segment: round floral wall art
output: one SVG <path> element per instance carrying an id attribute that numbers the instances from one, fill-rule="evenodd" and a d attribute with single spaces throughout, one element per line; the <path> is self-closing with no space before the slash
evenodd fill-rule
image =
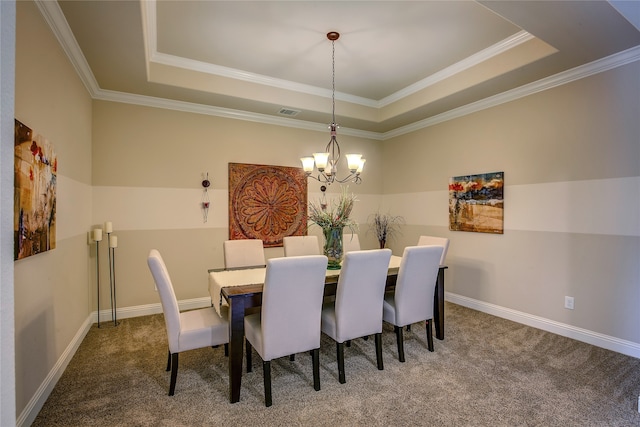
<path id="1" fill-rule="evenodd" d="M 229 236 L 230 240 L 239 239 L 261 239 L 266 247 L 282 246 L 282 237 L 294 235 L 305 235 L 307 228 L 307 181 L 306 176 L 301 168 L 261 165 L 229 163 Z"/>

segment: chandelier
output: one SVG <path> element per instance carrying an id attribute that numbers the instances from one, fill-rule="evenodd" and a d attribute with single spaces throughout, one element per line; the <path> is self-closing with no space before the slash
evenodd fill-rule
<path id="1" fill-rule="evenodd" d="M 304 171 L 306 175 L 328 185 L 334 182 L 343 183 L 351 181 L 357 184 L 361 183 L 361 175 L 365 161 L 360 154 L 346 154 L 347 166 L 350 173 L 342 179 L 338 179 L 338 161 L 340 158 L 340 148 L 337 138 L 337 130 L 338 126 L 335 119 L 335 42 L 341 35 L 337 32 L 328 32 L 327 37 L 332 43 L 332 121 L 329 126 L 330 130 L 330 140 L 326 147 L 324 152 L 313 153 L 313 157 L 304 157 L 300 159 L 302 163 Z M 313 175 L 314 169 L 317 169 L 317 176 Z"/>

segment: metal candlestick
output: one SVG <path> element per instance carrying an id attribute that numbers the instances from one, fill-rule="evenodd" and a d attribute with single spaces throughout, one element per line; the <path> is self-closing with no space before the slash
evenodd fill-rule
<path id="1" fill-rule="evenodd" d="M 118 326 L 117 317 L 116 289 L 115 263 L 115 247 L 111 247 L 111 240 L 109 240 L 110 244 L 109 251 L 110 277 L 110 283 L 111 305 L 113 326 Z"/>
<path id="2" fill-rule="evenodd" d="M 111 233 L 107 233 L 107 240 L 109 248 L 108 259 L 109 257 L 109 265 L 110 287 L 111 310 L 113 325 L 114 327 L 118 325 L 117 318 L 116 288 L 115 269 L 115 245 L 112 241 Z"/>
<path id="3" fill-rule="evenodd" d="M 96 260 L 97 282 L 97 327 L 100 328 L 100 280 L 99 257 L 99 240 L 96 240 Z"/>

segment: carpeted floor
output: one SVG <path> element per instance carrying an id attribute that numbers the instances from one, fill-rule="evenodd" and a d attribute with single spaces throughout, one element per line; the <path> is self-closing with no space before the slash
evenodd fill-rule
<path id="1" fill-rule="evenodd" d="M 175 397 L 167 397 L 169 373 L 165 371 L 167 352 L 163 315 L 124 319 L 117 328 L 91 329 L 32 426 L 321 426 L 325 425 L 376 426 L 640 426 L 637 400 L 640 393 L 640 360 L 455 305 L 447 302 L 445 341 L 435 340 L 435 353 L 427 352 L 424 326 L 416 324 L 405 336 L 406 363 L 398 363 L 393 329 L 385 325 L 383 342 L 385 370 L 376 370 L 374 340 L 356 340 L 345 352 L 347 384 L 338 384 L 334 342 L 323 335 L 321 350 L 321 391 L 313 390 L 310 355 L 300 354 L 293 363 L 285 358 L 272 362 L 272 373 L 274 406 L 264 408 L 261 360 L 254 354 L 254 372 L 244 373 L 240 403 L 229 404 L 227 364 L 223 348 L 195 350 L 181 354 Z"/>

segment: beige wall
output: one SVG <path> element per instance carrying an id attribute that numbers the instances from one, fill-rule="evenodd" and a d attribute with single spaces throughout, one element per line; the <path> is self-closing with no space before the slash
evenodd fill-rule
<path id="1" fill-rule="evenodd" d="M 362 150 L 370 160 L 367 171 L 390 170 L 381 184 L 379 174 L 368 174 L 362 187 L 354 187 L 361 201 L 358 219 L 361 223 L 379 206 L 407 219 L 402 235 L 389 243 L 397 255 L 423 232 L 451 237 L 447 289 L 452 294 L 635 343 L 640 342 L 634 305 L 640 300 L 637 262 L 639 226 L 637 199 L 627 196 L 637 190 L 639 173 L 638 120 L 638 67 L 636 63 L 384 142 L 384 166 L 380 162 L 379 143 L 342 137 L 343 145 Z M 301 154 L 313 151 L 324 136 L 312 132 L 172 111 L 106 102 L 94 102 L 94 223 L 110 220 L 119 225 L 122 245 L 118 250 L 121 306 L 133 306 L 157 301 L 143 260 L 152 246 L 168 254 L 180 299 L 206 297 L 206 278 L 199 272 L 222 263 L 221 243 L 227 232 L 227 162 L 244 162 L 296 166 Z M 505 171 L 505 234 L 501 236 L 448 232 L 447 189 L 450 176 L 493 171 Z M 198 207 L 202 172 L 210 172 L 213 202 L 208 223 L 203 225 Z M 565 294 L 576 298 L 576 310 L 570 311 L 563 308 Z M 185 252 L 191 256 L 188 264 L 177 261 Z M 376 246 L 370 235 L 365 237 L 367 248 Z M 310 198 L 318 185 L 310 181 Z"/>
<path id="2" fill-rule="evenodd" d="M 21 414 L 90 314 L 90 253 L 86 233 L 90 226 L 91 186 L 91 99 L 65 55 L 34 4 L 30 2 L 17 2 L 15 109 L 16 118 L 47 138 L 53 145 L 58 158 L 57 212 L 57 247 L 53 250 L 14 262 L 15 313 L 16 403 L 17 415 Z"/>
<path id="3" fill-rule="evenodd" d="M 640 261 L 640 204 L 639 199 L 640 177 L 640 62 L 622 67 L 387 141 L 384 145 L 385 169 L 397 171 L 384 181 L 384 202 L 393 207 L 393 213 L 406 216 L 408 226 L 394 248 L 416 243 L 416 235 L 424 233 L 449 237 L 451 241 L 448 258 L 447 291 L 472 305 L 479 302 L 483 309 L 491 309 L 491 305 L 533 316 L 633 343 L 640 344 Z M 505 230 L 503 235 L 448 231 L 447 183 L 450 176 L 505 171 Z M 575 297 L 575 310 L 564 309 L 564 295 Z"/>
<path id="4" fill-rule="evenodd" d="M 447 276 L 447 294 L 453 300 L 514 311 L 640 345 L 639 291 L 640 213 L 638 194 L 640 170 L 639 87 L 640 64 L 635 63 L 502 105 L 383 142 L 339 135 L 343 149 L 362 151 L 367 159 L 363 185 L 350 187 L 360 198 L 354 215 L 361 224 L 378 208 L 407 218 L 402 234 L 389 242 L 397 255 L 424 233 L 451 237 Z M 17 2 L 16 117 L 47 137 L 55 146 L 59 161 L 57 249 L 15 262 L 16 412 L 22 414 L 95 309 L 95 247 L 87 245 L 87 231 L 111 220 L 120 241 L 117 251 L 118 305 L 121 309 L 159 303 L 145 263 L 149 249 L 157 248 L 165 255 L 180 300 L 207 297 L 206 269 L 222 265 L 221 243 L 227 237 L 227 164 L 235 162 L 298 166 L 298 158 L 327 144 L 328 134 L 169 110 L 91 100 L 34 4 Z M 447 184 L 452 175 L 505 171 L 505 234 L 501 236 L 447 231 Z M 206 225 L 199 209 L 202 173 L 210 173 L 212 205 Z M 576 297 L 573 312 L 562 308 L 564 294 Z M 360 235 L 365 247 L 376 247 L 365 226 Z M 318 184 L 309 180 L 310 200 L 318 196 Z M 106 266 L 106 245 L 102 244 L 100 265 Z M 107 269 L 103 267 L 102 284 L 108 283 Z M 267 256 L 277 256 L 280 252 L 273 248 Z"/>
<path id="5" fill-rule="evenodd" d="M 228 162 L 253 163 L 301 167 L 299 158 L 325 147 L 329 139 L 329 132 L 317 132 L 171 110 L 102 101 L 95 101 L 93 119 L 93 186 L 102 186 L 201 189 L 201 174 L 208 171 L 212 189 L 226 189 Z M 367 159 L 365 172 L 367 179 L 360 185 L 350 187 L 360 193 L 375 194 L 379 192 L 382 184 L 381 176 L 373 172 L 381 169 L 380 142 L 343 135 L 337 132 L 343 151 L 361 152 Z M 309 188 L 316 191 L 319 186 L 315 181 L 309 180 Z"/>
<path id="6" fill-rule="evenodd" d="M 329 132 L 316 132 L 191 113 L 103 101 L 93 101 L 93 224 L 113 221 L 114 232 L 118 237 L 117 262 L 118 304 L 122 308 L 159 302 L 145 260 L 151 248 L 161 251 L 170 271 L 178 299 L 206 298 L 208 294 L 206 269 L 223 266 L 222 242 L 228 238 L 228 163 L 235 162 L 300 167 L 299 158 L 322 148 L 328 143 Z M 348 186 L 359 198 L 354 212 L 357 221 L 365 224 L 368 214 L 379 208 L 382 179 L 375 171 L 382 169 L 380 141 L 338 135 L 342 148 L 363 153 L 367 160 L 363 184 Z M 203 174 L 209 172 L 211 203 L 207 223 L 204 223 L 201 208 Z M 319 198 L 319 182 L 309 179 L 309 200 Z M 267 257 L 282 255 L 282 248 L 267 249 Z M 363 235 L 363 242 L 373 247 L 374 237 Z M 329 190 L 333 195 L 340 188 L 334 184 Z M 318 234 L 319 230 L 312 226 L 309 233 Z M 106 288 L 103 297 L 109 297 Z"/>

